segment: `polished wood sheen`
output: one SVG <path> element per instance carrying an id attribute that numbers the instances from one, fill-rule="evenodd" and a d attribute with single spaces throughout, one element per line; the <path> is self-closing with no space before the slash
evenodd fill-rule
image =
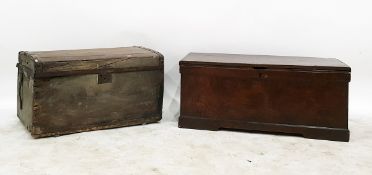
<path id="1" fill-rule="evenodd" d="M 181 112 L 179 120 L 179 127 L 186 128 L 215 130 L 224 129 L 234 129 L 251 130 L 299 134 L 309 138 L 345 141 L 349 141 L 348 118 L 348 84 L 350 80 L 350 67 L 337 59 L 327 58 L 293 57 L 253 55 L 216 54 L 198 53 L 191 53 L 180 61 L 181 83 Z"/>

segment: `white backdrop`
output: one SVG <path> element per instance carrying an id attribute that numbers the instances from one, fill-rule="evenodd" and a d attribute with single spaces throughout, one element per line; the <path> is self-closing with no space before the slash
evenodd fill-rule
<path id="1" fill-rule="evenodd" d="M 266 172 L 289 174 L 285 171 L 313 172 L 318 171 L 327 174 L 348 174 L 356 172 L 371 172 L 371 140 L 371 127 L 372 109 L 371 105 L 372 93 L 372 1 L 352 0 L 188 0 L 181 1 L 169 0 L 144 1 L 140 0 L 13 0 L 0 0 L 0 174 L 72 174 L 116 174 L 122 174 L 123 170 L 135 174 L 157 174 L 161 171 L 176 174 L 232 174 Z M 178 128 L 176 123 L 179 113 L 179 80 L 178 61 L 191 51 L 198 52 L 214 52 L 323 57 L 336 57 L 350 65 L 352 69 L 350 88 L 349 114 L 351 131 L 351 141 L 347 144 L 271 135 L 241 133 L 237 132 L 201 132 Z M 133 46 L 141 45 L 161 52 L 165 57 L 165 86 L 163 116 L 162 124 L 69 135 L 53 139 L 32 140 L 16 117 L 16 66 L 18 50 L 33 51 Z"/>
<path id="2" fill-rule="evenodd" d="M 16 70 L 17 52 L 21 50 L 43 50 L 115 47 L 140 45 L 160 51 L 165 57 L 166 83 L 164 104 L 165 120 L 176 120 L 179 107 L 179 82 L 178 61 L 189 52 L 193 51 L 202 52 L 221 52 L 251 54 L 289 55 L 323 57 L 333 57 L 341 59 L 352 67 L 352 80 L 350 86 L 350 112 L 359 114 L 372 110 L 369 106 L 372 98 L 372 85 L 370 80 L 372 61 L 372 4 L 368 1 L 314 0 L 310 1 L 288 0 L 250 0 L 221 0 L 153 1 L 137 0 L 133 1 L 109 0 L 65 0 L 61 1 L 41 0 L 1 0 L 0 5 L 0 74 L 2 82 L 1 89 L 2 108 L 11 108 L 15 111 L 16 101 Z"/>

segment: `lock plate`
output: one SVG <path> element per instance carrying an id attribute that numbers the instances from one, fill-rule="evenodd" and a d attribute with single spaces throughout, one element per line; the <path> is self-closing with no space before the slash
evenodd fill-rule
<path id="1" fill-rule="evenodd" d="M 112 83 L 112 74 L 110 73 L 99 73 L 98 75 L 97 82 L 98 84 L 111 83 Z"/>

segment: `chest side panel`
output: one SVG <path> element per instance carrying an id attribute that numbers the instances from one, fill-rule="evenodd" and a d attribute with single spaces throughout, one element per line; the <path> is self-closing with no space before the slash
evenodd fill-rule
<path id="1" fill-rule="evenodd" d="M 17 115 L 28 130 L 31 130 L 32 125 L 33 107 L 33 102 L 34 90 L 33 86 L 34 82 L 33 78 L 25 72 L 19 68 L 18 73 L 17 95 Z"/>
<path id="2" fill-rule="evenodd" d="M 18 62 L 17 66 L 18 70 L 17 85 L 17 115 L 22 122 L 26 127 L 28 130 L 32 130 L 33 108 L 34 108 L 33 104 L 34 90 L 33 86 L 34 84 L 34 78 L 33 78 L 35 66 L 33 60 L 29 57 L 23 52 L 20 52 L 18 58 Z"/>

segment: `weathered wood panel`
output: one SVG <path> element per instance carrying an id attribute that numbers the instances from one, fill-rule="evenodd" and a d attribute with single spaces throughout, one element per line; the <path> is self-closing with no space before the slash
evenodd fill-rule
<path id="1" fill-rule="evenodd" d="M 101 128 L 112 126 L 122 126 L 147 123 L 151 121 L 143 120 L 147 118 L 152 118 L 151 122 L 157 121 L 161 119 L 161 105 L 159 105 L 159 101 L 162 96 L 162 71 L 144 71 L 140 72 L 117 73 L 112 75 L 112 83 L 97 84 L 97 75 L 85 75 L 66 77 L 62 77 L 39 79 L 35 81 L 34 122 L 34 126 L 36 129 L 35 137 L 44 133 L 52 134 L 59 134 L 68 131 L 73 131 L 89 129 L 94 127 Z"/>

